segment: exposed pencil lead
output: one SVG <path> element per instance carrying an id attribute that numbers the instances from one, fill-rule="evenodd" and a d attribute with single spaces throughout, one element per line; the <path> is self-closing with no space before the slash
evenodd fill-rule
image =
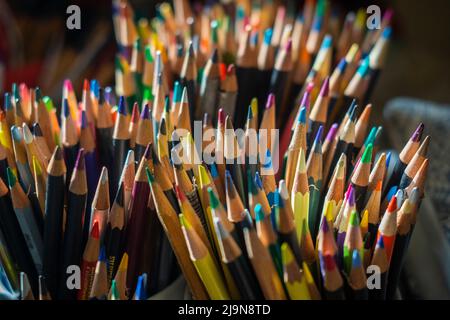
<path id="1" fill-rule="evenodd" d="M 118 108 L 118 112 L 123 115 L 127 115 L 126 105 L 125 98 L 122 96 L 120 96 Z"/>

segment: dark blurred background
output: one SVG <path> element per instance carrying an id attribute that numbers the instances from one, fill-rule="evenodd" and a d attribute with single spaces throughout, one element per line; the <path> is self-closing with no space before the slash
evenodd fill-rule
<path id="1" fill-rule="evenodd" d="M 344 8 L 343 12 L 377 4 L 383 9 L 390 7 L 394 10 L 393 29 L 394 33 L 385 66 L 372 97 L 375 112 L 372 112 L 371 122 L 384 127 L 383 137 L 384 147 L 393 146 L 398 150 L 402 148 L 410 133 L 418 122 L 425 122 L 426 132 L 433 136 L 429 154 L 431 161 L 427 186 L 427 196 L 422 207 L 421 220 L 413 241 L 414 251 L 407 272 L 421 298 L 444 298 L 450 290 L 450 252 L 440 231 L 441 226 L 444 230 L 449 244 L 450 240 L 450 158 L 450 0 L 421 1 L 401 0 L 351 0 L 333 1 Z M 9 91 L 13 82 L 24 82 L 30 87 L 39 85 L 43 93 L 51 97 L 58 106 L 61 98 L 63 79 L 71 79 L 78 95 L 84 78 L 97 79 L 103 87 L 114 83 L 114 59 L 116 48 L 111 15 L 112 9 L 111 0 L 63 0 L 53 1 L 31 0 L 0 0 L 0 92 Z M 73 3 L 81 8 L 81 30 L 67 30 L 66 25 L 66 8 Z M 129 0 L 137 16 L 152 17 L 158 1 L 142 0 Z M 391 100 L 397 97 L 409 97 L 415 99 L 397 99 Z M 416 275 L 423 275 L 423 270 L 427 270 L 426 277 Z M 290 0 L 300 4 L 302 1 Z"/>
<path id="2" fill-rule="evenodd" d="M 80 88 L 83 77 L 96 77 L 104 85 L 113 83 L 113 60 L 115 48 L 111 17 L 111 0 L 89 1 L 85 0 L 69 1 L 64 0 L 56 1 L 28 0 L 13 1 L 0 0 L 0 39 L 6 39 L 0 42 L 0 61 L 3 65 L 2 91 L 13 82 L 26 81 L 28 85 L 40 85 L 45 93 L 57 99 L 61 92 L 60 88 L 63 78 L 71 78 L 76 88 Z M 395 96 L 410 96 L 445 103 L 450 103 L 450 0 L 435 0 L 430 2 L 401 0 L 387 1 L 345 1 L 336 1 L 349 9 L 356 9 L 378 3 L 382 8 L 388 6 L 394 8 L 394 36 L 386 65 L 376 89 L 373 100 L 375 107 L 384 105 L 387 100 Z M 77 4 L 81 9 L 81 30 L 69 30 L 65 27 L 66 9 L 70 4 Z M 138 0 L 130 0 L 138 15 L 150 17 L 158 1 Z"/>

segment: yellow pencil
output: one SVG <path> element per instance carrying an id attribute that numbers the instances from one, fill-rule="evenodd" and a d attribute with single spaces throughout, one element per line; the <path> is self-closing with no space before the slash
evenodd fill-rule
<path id="1" fill-rule="evenodd" d="M 190 257 L 209 295 L 212 300 L 229 300 L 230 298 L 223 279 L 206 246 L 184 216 L 181 213 L 179 216 L 180 222 L 186 243 L 189 251 Z"/>

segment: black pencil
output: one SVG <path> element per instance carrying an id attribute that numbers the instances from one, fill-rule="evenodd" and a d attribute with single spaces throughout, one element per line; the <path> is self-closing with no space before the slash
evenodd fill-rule
<path id="1" fill-rule="evenodd" d="M 84 150 L 80 148 L 69 188 L 67 198 L 67 214 L 64 232 L 61 275 L 59 286 L 58 298 L 65 300 L 69 299 L 71 300 L 76 298 L 76 290 L 70 290 L 67 286 L 67 281 L 69 274 L 67 268 L 72 265 L 80 265 L 82 253 L 83 220 L 85 216 L 87 196 L 87 180 L 85 168 Z"/>
<path id="2" fill-rule="evenodd" d="M 263 295 L 255 277 L 248 263 L 244 257 L 240 248 L 238 245 L 222 225 L 218 219 L 214 221 L 222 259 L 226 264 L 230 272 L 234 279 L 243 300 L 255 300 L 262 299 Z"/>
<path id="3" fill-rule="evenodd" d="M 236 73 L 238 84 L 238 91 L 234 117 L 233 116 L 234 123 L 234 127 L 239 128 L 243 128 L 244 126 L 247 113 L 247 108 L 251 100 L 255 95 L 256 78 L 258 73 L 257 66 L 257 60 L 255 47 L 252 42 L 253 42 L 251 31 L 252 31 L 251 26 L 247 25 L 243 34 L 240 38 L 240 42 L 237 54 L 236 65 Z"/>
<path id="4" fill-rule="evenodd" d="M 383 192 L 383 199 L 389 190 L 394 186 L 399 184 L 404 171 L 418 149 L 419 147 L 424 128 L 424 124 L 420 123 L 413 133 L 409 140 L 403 148 L 399 155 L 399 159 L 395 163 L 393 170 L 391 174 L 387 179 L 384 185 Z"/>
<path id="5" fill-rule="evenodd" d="M 99 94 L 98 107 L 96 123 L 96 142 L 99 159 L 99 167 L 106 167 L 110 172 L 111 170 L 112 160 L 113 156 L 112 143 L 113 124 L 111 116 L 111 107 L 108 101 L 105 100 L 104 93 L 102 88 L 99 88 Z"/>
<path id="6" fill-rule="evenodd" d="M 280 126 L 282 119 L 288 118 L 290 110 L 287 110 L 286 105 L 286 97 L 287 91 L 289 84 L 289 79 L 292 68 L 292 58 L 291 54 L 292 48 L 292 41 L 290 38 L 284 48 L 279 49 L 272 74 L 270 83 L 270 87 L 269 92 L 274 94 L 276 102 L 275 103 L 277 107 L 277 115 L 278 125 Z"/>
<path id="7" fill-rule="evenodd" d="M 225 166 L 230 175 L 243 202 L 246 203 L 246 198 L 245 194 L 242 167 L 242 162 L 240 158 L 240 148 L 236 137 L 234 131 L 233 126 L 231 122 L 231 118 L 227 115 L 225 122 L 224 145 L 224 156 Z"/>
<path id="8" fill-rule="evenodd" d="M 61 119 L 61 141 L 63 148 L 64 158 L 67 168 L 67 189 L 71 177 L 77 156 L 79 147 L 79 138 L 78 133 L 74 119 L 72 119 L 70 112 L 69 104 L 67 99 L 64 99 L 63 102 Z M 48 286 L 51 294 L 53 294 L 51 287 L 52 286 Z M 45 280 L 49 281 L 48 276 Z"/>
<path id="9" fill-rule="evenodd" d="M 192 40 L 189 44 L 183 63 L 180 76 L 180 83 L 183 88 L 186 87 L 190 109 L 190 118 L 192 122 L 195 118 L 195 116 L 197 93 L 197 71 L 196 60 Z"/>
<path id="10" fill-rule="evenodd" d="M 124 97 L 120 97 L 120 99 L 118 107 L 117 116 L 112 137 L 113 155 L 111 176 L 110 189 L 110 198 L 114 198 L 114 197 L 117 192 L 118 185 L 123 165 L 125 161 L 128 151 L 130 147 L 129 118 L 127 113 L 127 109 Z"/>
<path id="11" fill-rule="evenodd" d="M 64 193 L 66 166 L 63 159 L 62 150 L 58 147 L 56 147 L 48 166 L 47 190 L 45 202 L 44 235 L 43 266 L 43 274 L 45 277 L 48 290 L 53 297 L 57 297 L 58 287 L 58 282 L 60 278 L 61 266 L 61 251 L 63 235 Z"/>

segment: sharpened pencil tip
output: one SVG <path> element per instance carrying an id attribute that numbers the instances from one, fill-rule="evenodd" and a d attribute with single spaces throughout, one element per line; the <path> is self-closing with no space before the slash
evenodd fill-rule
<path id="1" fill-rule="evenodd" d="M 336 265 L 335 259 L 333 255 L 329 254 L 325 254 L 324 256 L 323 254 L 323 259 L 325 266 L 326 270 L 331 271 L 335 269 Z"/>
<path id="2" fill-rule="evenodd" d="M 12 188 L 16 183 L 17 179 L 14 173 L 10 167 L 7 167 L 7 178 L 9 187 Z"/>
<path id="3" fill-rule="evenodd" d="M 282 264 L 285 266 L 290 264 L 294 259 L 292 251 L 289 246 L 288 243 L 284 242 L 281 245 L 281 252 Z"/>
<path id="4" fill-rule="evenodd" d="M 313 145 L 315 146 L 314 151 L 315 152 L 321 152 L 322 148 L 322 141 L 323 127 L 321 124 L 316 134 Z"/>
<path id="5" fill-rule="evenodd" d="M 255 216 L 255 218 L 256 222 L 260 222 L 264 220 L 265 216 L 263 211 L 262 208 L 261 204 L 258 203 L 254 208 Z"/>
<path id="6" fill-rule="evenodd" d="M 376 246 L 379 248 L 383 248 L 385 247 L 384 242 L 383 235 L 379 234 L 379 236 Z"/>
<path id="7" fill-rule="evenodd" d="M 362 266 L 360 254 L 357 249 L 354 249 L 352 255 L 352 268 L 360 268 Z"/>
<path id="8" fill-rule="evenodd" d="M 201 165 L 197 168 L 199 168 L 199 178 L 201 186 L 205 186 L 209 184 L 211 182 L 208 175 L 206 171 L 206 168 L 202 165 Z"/>
<path id="9" fill-rule="evenodd" d="M 56 146 L 53 153 L 52 158 L 55 160 L 62 160 L 63 158 L 63 154 L 62 150 L 60 146 Z M 50 162 L 52 161 L 51 159 Z"/>
<path id="10" fill-rule="evenodd" d="M 65 118 L 68 118 L 70 115 L 70 111 L 68 101 L 66 97 L 63 101 L 63 114 Z"/>
<path id="11" fill-rule="evenodd" d="M 146 171 L 146 173 L 149 183 L 152 184 L 154 183 L 154 177 L 149 168 L 147 166 Z"/>
<path id="12" fill-rule="evenodd" d="M 275 99 L 275 95 L 272 93 L 271 92 L 268 96 L 266 104 L 266 109 L 270 109 L 273 105 L 274 107 Z"/>
<path id="13" fill-rule="evenodd" d="M 220 125 L 224 125 L 225 121 L 225 117 L 226 117 L 224 112 L 222 108 L 221 107 L 218 111 L 218 121 Z"/>
<path id="14" fill-rule="evenodd" d="M 397 197 L 394 195 L 391 199 L 388 206 L 387 211 L 387 212 L 391 213 L 395 211 L 397 208 Z"/>
<path id="15" fill-rule="evenodd" d="M 85 168 L 85 161 L 84 152 L 84 148 L 80 148 L 77 154 L 77 156 L 74 168 L 77 170 L 84 170 Z"/>
<path id="16" fill-rule="evenodd" d="M 310 105 L 310 93 L 309 91 L 305 91 L 304 95 L 303 96 L 300 104 L 300 108 L 304 107 L 305 109 L 309 109 Z"/>
<path id="17" fill-rule="evenodd" d="M 98 260 L 98 261 L 102 262 L 106 262 L 106 252 L 104 244 L 103 246 L 101 246 L 99 255 Z"/>
<path id="18" fill-rule="evenodd" d="M 218 207 L 220 203 L 213 190 L 212 187 L 208 187 L 207 191 L 209 196 L 210 205 L 212 209 L 214 209 Z"/>
<path id="19" fill-rule="evenodd" d="M 306 124 L 306 109 L 305 107 L 301 107 L 298 120 L 299 123 Z"/>
<path id="20" fill-rule="evenodd" d="M 36 137 L 42 137 L 43 135 L 41 128 L 39 124 L 39 123 L 35 122 L 37 123 L 34 123 L 32 129 L 33 127 L 33 135 Z"/>
<path id="21" fill-rule="evenodd" d="M 147 118 L 148 120 L 150 116 L 149 107 L 149 106 L 147 102 L 142 109 L 140 116 L 140 118 L 146 120 Z"/>
<path id="22" fill-rule="evenodd" d="M 122 114 L 123 115 L 127 115 L 126 105 L 125 98 L 122 96 L 120 96 L 118 108 L 118 113 Z"/>
<path id="23" fill-rule="evenodd" d="M 81 115 L 81 129 L 83 129 L 87 128 L 88 123 L 87 118 L 86 111 L 84 110 L 82 110 Z"/>
<path id="24" fill-rule="evenodd" d="M 364 151 L 363 156 L 362 154 L 361 161 L 359 162 L 367 164 L 371 162 L 373 150 L 373 144 L 371 143 L 369 144 L 368 144 Z"/>
<path id="25" fill-rule="evenodd" d="M 319 95 L 322 97 L 327 97 L 329 93 L 329 76 L 327 76 L 323 82 Z"/>
<path id="26" fill-rule="evenodd" d="M 356 210 L 354 210 L 351 212 L 350 221 L 349 219 L 349 224 L 353 226 L 358 226 L 359 224 L 359 219 L 358 214 Z"/>
<path id="27" fill-rule="evenodd" d="M 94 221 L 91 232 L 91 237 L 95 239 L 99 239 L 100 236 L 99 223 L 97 220 L 94 220 Z"/>

